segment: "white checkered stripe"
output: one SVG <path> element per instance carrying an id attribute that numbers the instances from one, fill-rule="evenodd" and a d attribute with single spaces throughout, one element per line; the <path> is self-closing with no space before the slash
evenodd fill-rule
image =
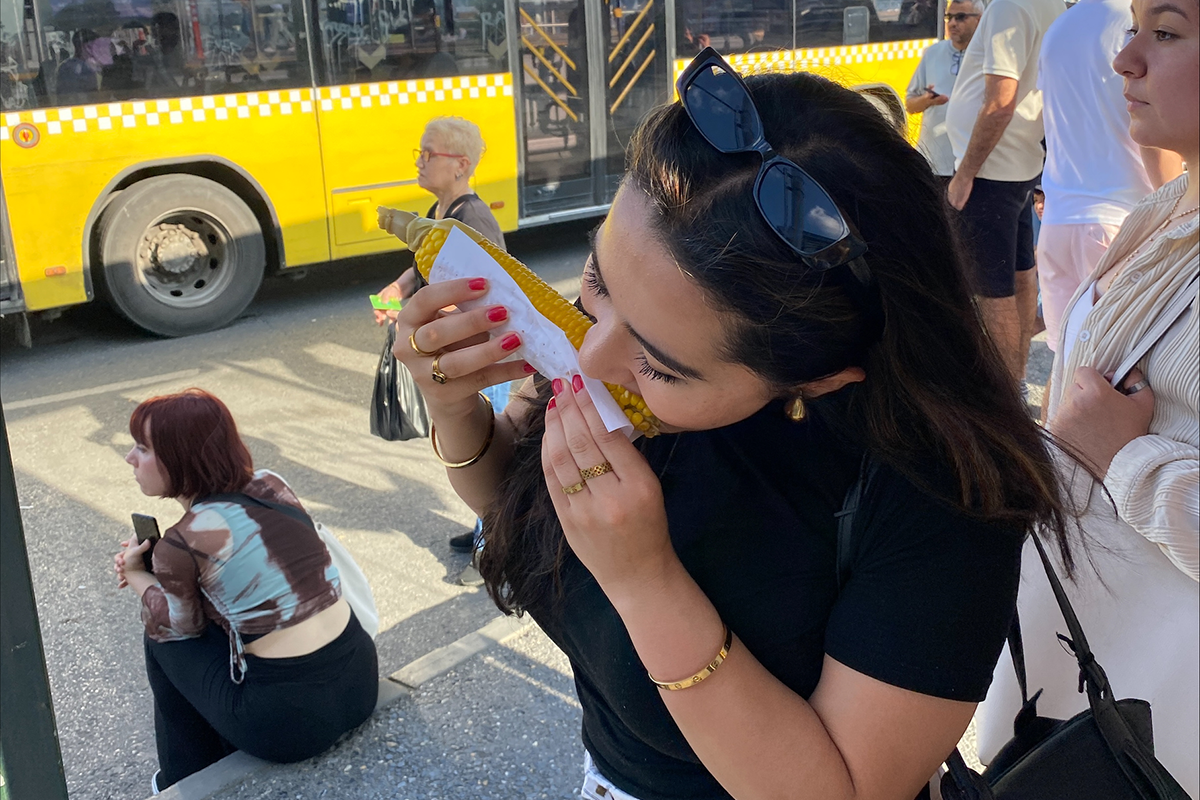
<path id="1" fill-rule="evenodd" d="M 14 126 L 20 122 L 34 123 L 44 136 L 165 126 L 235 119 L 250 119 L 282 115 L 311 113 L 313 109 L 313 89 L 297 89 L 208 96 L 193 98 L 177 98 L 103 104 L 3 114 L 0 129 L 0 140 L 8 139 Z"/>
<path id="2" fill-rule="evenodd" d="M 923 39 L 897 42 L 888 42 L 859 45 L 731 55 L 725 56 L 730 65 L 741 71 L 755 73 L 778 71 L 790 71 L 818 66 L 849 66 L 919 58 L 929 46 L 935 43 L 937 39 Z M 690 61 L 686 60 L 676 61 L 676 75 L 680 74 Z"/>
<path id="3" fill-rule="evenodd" d="M 23 122 L 35 124 L 43 136 L 226 121 L 311 113 L 317 104 L 323 112 L 366 108 L 512 96 L 512 82 L 508 73 L 476 76 L 376 83 L 247 93 L 102 104 L 0 114 L 0 141 L 10 140 L 13 127 Z"/>
<path id="4" fill-rule="evenodd" d="M 510 74 L 498 74 L 360 84 L 348 86 L 323 87 L 318 90 L 319 107 L 324 112 L 362 108 L 384 107 L 486 98 L 511 97 L 513 89 Z"/>

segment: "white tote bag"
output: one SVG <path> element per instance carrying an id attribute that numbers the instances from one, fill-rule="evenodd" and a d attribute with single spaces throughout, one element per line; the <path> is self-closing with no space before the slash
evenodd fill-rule
<path id="1" fill-rule="evenodd" d="M 350 605 L 363 629 L 374 639 L 379 631 L 379 617 L 371 588 L 365 575 L 348 550 L 329 529 L 319 522 L 315 522 L 316 530 L 327 547 L 333 564 L 339 572 L 342 595 Z"/>

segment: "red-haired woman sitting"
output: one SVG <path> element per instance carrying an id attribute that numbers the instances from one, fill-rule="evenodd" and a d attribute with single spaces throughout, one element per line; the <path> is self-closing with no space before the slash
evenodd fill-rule
<path id="1" fill-rule="evenodd" d="M 141 596 L 148 678 L 154 695 L 156 740 L 160 768 L 152 784 L 157 792 L 238 749 L 277 763 L 301 760 L 320 753 L 371 715 L 378 694 L 378 667 L 375 646 L 341 595 L 340 580 L 328 551 L 298 499 L 281 477 L 267 470 L 256 471 L 227 406 L 206 391 L 192 389 L 147 400 L 134 409 L 129 428 L 136 443 L 126 458 L 144 495 L 177 499 L 186 512 L 153 549 L 151 574 L 144 569 L 142 555 L 150 545 L 131 539 L 114 559 L 121 586 L 131 586 Z"/>

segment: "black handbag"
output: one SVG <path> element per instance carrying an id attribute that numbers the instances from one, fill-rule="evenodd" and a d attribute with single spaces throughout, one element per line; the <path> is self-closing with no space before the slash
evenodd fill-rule
<path id="1" fill-rule="evenodd" d="M 1029 698 L 1020 627 L 1016 614 L 1007 639 L 1024 703 L 1014 722 L 1014 738 L 1004 746 L 981 776 L 971 769 L 956 748 L 948 758 L 940 786 L 943 800 L 1191 800 L 1186 792 L 1154 756 L 1150 703 L 1136 699 L 1115 700 L 1105 672 L 1092 654 L 1083 631 L 1040 540 L 1033 538 L 1071 637 L 1058 636 L 1073 653 L 1080 667 L 1080 690 L 1087 690 L 1090 708 L 1065 721 L 1038 716 L 1036 706 L 1041 690 Z M 857 482 L 849 489 L 838 517 L 836 560 L 839 590 L 847 582 L 852 564 L 853 521 L 867 484 L 878 467 L 864 455 Z"/>
<path id="2" fill-rule="evenodd" d="M 947 771 L 940 779 L 943 800 L 1189 800 L 1188 794 L 1155 757 L 1150 703 L 1136 699 L 1116 700 L 1105 673 L 1091 651 L 1083 631 L 1040 540 L 1033 539 L 1071 636 L 1057 636 L 1075 656 L 1080 670 L 1080 691 L 1087 691 L 1090 708 L 1065 721 L 1039 716 L 1035 707 L 1041 691 L 1029 697 L 1020 627 L 1017 619 L 1007 638 L 1024 705 L 1014 720 L 1014 736 L 992 760 L 981 776 L 969 768 L 956 748 L 946 763 Z"/>
<path id="3" fill-rule="evenodd" d="M 388 441 L 404 441 L 415 438 L 423 438 L 429 436 L 430 422 L 425 401 L 407 367 L 396 359 L 393 353 L 395 327 L 394 323 L 388 326 L 384 347 L 377 368 L 370 407 L 370 430 L 372 434 Z"/>

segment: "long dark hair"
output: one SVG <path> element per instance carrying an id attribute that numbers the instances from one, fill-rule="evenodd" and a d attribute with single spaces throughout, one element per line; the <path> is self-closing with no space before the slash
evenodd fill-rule
<path id="1" fill-rule="evenodd" d="M 720 154 L 702 139 L 677 103 L 654 110 L 642 124 L 629 145 L 627 188 L 643 191 L 654 211 L 651 223 L 659 241 L 685 271 L 731 315 L 723 357 L 751 369 L 785 396 L 794 396 L 801 385 L 858 365 L 868 377 L 840 399 L 840 423 L 877 459 L 969 515 L 1025 531 L 1043 527 L 1055 538 L 1069 572 L 1073 566 L 1067 535 L 1068 514 L 1047 435 L 1033 422 L 999 353 L 985 333 L 969 286 L 963 253 L 942 187 L 921 155 L 862 97 L 823 78 L 804 73 L 746 78 L 770 143 L 824 186 L 869 248 L 865 258 L 875 285 L 864 289 L 845 267 L 821 274 L 805 267 L 765 224 L 751 197 L 759 156 Z M 480 569 L 500 609 L 517 611 L 540 599 L 552 584 L 565 553 L 564 539 L 547 494 L 540 466 L 540 443 L 548 391 L 543 385 L 529 413 L 529 430 L 516 447 L 513 466 L 485 523 L 486 541 Z M 952 489 L 929 478 L 937 464 L 953 476 Z"/>

